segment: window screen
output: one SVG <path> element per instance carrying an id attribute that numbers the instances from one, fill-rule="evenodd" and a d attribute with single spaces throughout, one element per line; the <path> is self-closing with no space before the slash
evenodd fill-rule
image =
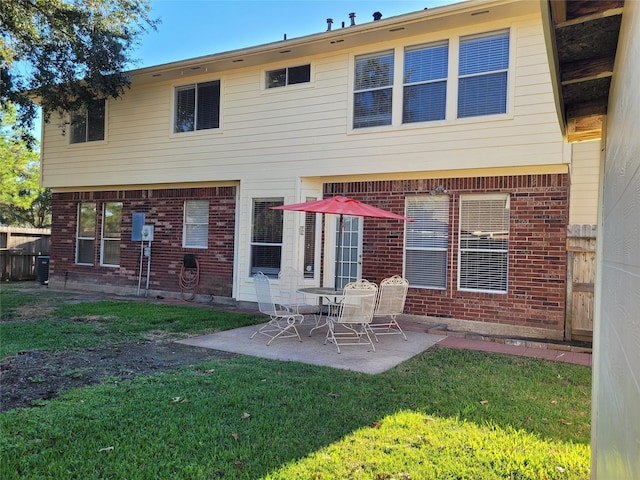
<path id="1" fill-rule="evenodd" d="M 118 266 L 120 263 L 121 224 L 122 214 L 122 203 L 118 202 L 106 202 L 103 207 L 103 220 L 101 244 L 101 265 Z"/>
<path id="2" fill-rule="evenodd" d="M 266 72 L 266 88 L 284 87 L 283 86 L 310 82 L 310 64 L 300 66 L 284 68 Z"/>
<path id="3" fill-rule="evenodd" d="M 280 272 L 281 264 L 282 237 L 283 229 L 283 210 L 271 210 L 270 207 L 283 205 L 283 198 L 269 198 L 267 199 L 254 199 L 253 203 L 252 222 L 251 253 L 251 260 L 250 273 L 253 275 L 261 271 L 266 275 L 274 277 Z"/>
<path id="4" fill-rule="evenodd" d="M 175 91 L 175 106 L 174 133 L 187 132 L 191 131 L 208 129 L 219 128 L 220 96 L 220 80 L 177 87 Z"/>
<path id="5" fill-rule="evenodd" d="M 449 230 L 449 196 L 427 196 L 407 197 L 406 202 L 406 216 L 415 221 L 406 223 L 405 246 L 405 276 L 409 281 L 411 286 L 441 289 L 446 289 Z"/>
<path id="6" fill-rule="evenodd" d="M 394 51 L 389 51 L 367 55 L 357 56 L 355 60 L 354 112 L 353 128 L 360 128 L 392 124 L 392 102 L 394 67 Z"/>
<path id="7" fill-rule="evenodd" d="M 509 62 L 509 30 L 465 37 L 460 39 L 458 94 L 458 118 L 505 113 L 507 105 L 507 85 Z"/>
<path id="8" fill-rule="evenodd" d="M 507 292 L 510 204 L 508 195 L 461 195 L 460 202 L 459 250 L 458 288 L 464 290 L 503 293 Z"/>
<path id="9" fill-rule="evenodd" d="M 200 248 L 204 249 L 208 248 L 209 212 L 209 201 L 205 200 L 186 200 L 184 206 L 183 239 L 183 248 Z"/>
<path id="10" fill-rule="evenodd" d="M 76 263 L 83 264 L 93 265 L 94 261 L 96 216 L 96 204 L 92 202 L 88 203 L 81 203 L 78 207 L 78 221 L 76 247 Z"/>
<path id="11" fill-rule="evenodd" d="M 70 143 L 81 143 L 104 140 L 105 130 L 105 99 L 100 99 L 94 101 L 83 110 L 72 114 L 71 116 L 70 135 Z"/>
<path id="12" fill-rule="evenodd" d="M 445 119 L 448 66 L 448 42 L 443 42 L 435 44 L 405 48 L 404 60 L 403 123 L 408 123 L 439 120 Z"/>

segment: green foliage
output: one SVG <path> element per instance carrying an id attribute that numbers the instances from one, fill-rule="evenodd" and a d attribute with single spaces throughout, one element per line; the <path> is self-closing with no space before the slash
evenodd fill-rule
<path id="1" fill-rule="evenodd" d="M 3 301 L 2 318 L 8 320 L 2 326 L 2 334 L 3 340 L 0 344 L 0 359 L 18 352 L 34 349 L 49 350 L 61 350 L 118 343 L 142 338 L 151 333 L 164 332 L 173 334 L 177 337 L 200 333 L 201 334 L 256 324 L 264 321 L 264 316 L 230 312 L 223 312 L 205 308 L 150 304 L 145 302 L 127 301 L 114 301 L 92 302 L 62 305 L 50 313 L 26 321 L 22 320 L 10 321 L 19 308 L 29 303 L 29 299 L 21 300 L 25 295 L 16 293 L 2 295 Z"/>
<path id="2" fill-rule="evenodd" d="M 576 416 L 576 422 L 589 423 L 589 401 L 582 396 L 590 387 L 590 368 L 530 359 L 521 364 L 519 358 L 438 348 L 381 375 L 371 375 L 297 363 L 245 357 L 202 364 L 163 374 L 121 382 L 110 380 L 99 386 L 73 390 L 39 408 L 10 410 L 0 416 L 0 450 L 3 460 L 0 470 L 1 478 L 52 478 L 311 479 L 553 479 L 588 480 L 590 462 L 588 429 L 574 436 L 574 426 L 557 420 Z M 523 424 L 521 413 L 531 401 L 540 403 L 539 416 Z M 581 405 L 579 413 L 570 406 L 574 397 Z M 472 371 L 458 381 L 459 372 Z M 505 407 L 508 413 L 496 415 Z M 559 429 L 549 427 L 558 421 Z M 546 385 L 537 384 L 542 376 Z"/>
<path id="3" fill-rule="evenodd" d="M 0 104 L 0 124 L 5 126 L 0 131 L 0 183 L 2 187 L 0 191 L 0 224 L 12 226 L 42 228 L 51 226 L 51 196 L 50 191 L 39 187 L 40 177 L 39 154 L 31 150 L 30 146 L 24 140 L 24 132 L 16 125 L 16 108 L 12 103 Z"/>
<path id="4" fill-rule="evenodd" d="M 128 52 L 146 28 L 155 29 L 157 22 L 149 17 L 150 5 L 149 0 L 96 0 L 71 2 L 64 0 L 41 0 L 21 1 L 3 1 L 0 16 L 3 32 L 0 38 L 0 82 L 2 92 L 1 103 L 14 102 L 19 108 L 18 125 L 30 127 L 36 112 L 31 100 L 36 99 L 43 108 L 45 120 L 52 111 L 68 112 L 77 110 L 94 98 L 119 97 L 130 82 L 123 70 L 132 61 Z M 20 61 L 21 68 L 11 68 Z"/>

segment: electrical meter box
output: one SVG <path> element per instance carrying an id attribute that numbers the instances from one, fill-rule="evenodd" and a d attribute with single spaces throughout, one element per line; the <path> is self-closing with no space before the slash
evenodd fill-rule
<path id="1" fill-rule="evenodd" d="M 142 228 L 141 233 L 142 241 L 152 241 L 154 236 L 154 226 L 152 225 L 144 225 Z"/>

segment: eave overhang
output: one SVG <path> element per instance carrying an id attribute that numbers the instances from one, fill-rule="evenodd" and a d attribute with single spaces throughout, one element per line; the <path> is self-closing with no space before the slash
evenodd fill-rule
<path id="1" fill-rule="evenodd" d="M 557 112 L 563 135 L 568 142 L 576 142 L 601 138 L 603 122 L 606 112 L 623 10 L 624 0 L 541 0 L 543 24 Z"/>

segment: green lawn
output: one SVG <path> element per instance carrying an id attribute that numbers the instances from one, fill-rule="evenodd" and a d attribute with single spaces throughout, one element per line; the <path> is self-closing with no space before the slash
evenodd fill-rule
<path id="1" fill-rule="evenodd" d="M 384 374 L 372 375 L 295 363 L 244 357 L 213 362 L 128 381 L 105 380 L 101 385 L 70 391 L 38 408 L 12 410 L 0 415 L 0 478 L 124 479 L 426 479 L 588 479 L 590 463 L 590 368 L 539 360 L 441 348 L 428 351 Z M 33 326 L 33 337 L 23 329 L 21 350 L 41 338 L 41 323 L 98 327 L 105 332 L 126 330 L 131 337 L 170 326 L 173 333 L 195 333 L 196 329 L 211 330 L 205 322 L 193 330 L 185 320 L 197 315 L 194 307 L 171 307 L 170 315 L 157 306 L 138 302 L 127 307 L 124 302 L 70 305 L 29 322 L 13 322 L 4 310 L 14 299 L 2 289 L 2 343 L 11 336 L 16 323 Z M 74 344 L 84 344 L 79 339 L 96 335 L 75 332 Z M 239 313 L 238 324 L 257 321 Z M 111 342 L 105 333 L 98 341 Z"/>

